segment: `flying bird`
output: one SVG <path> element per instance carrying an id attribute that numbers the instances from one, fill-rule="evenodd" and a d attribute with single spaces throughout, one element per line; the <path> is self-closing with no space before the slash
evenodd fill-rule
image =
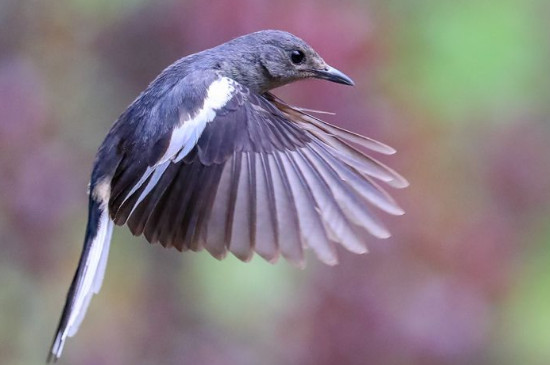
<path id="1" fill-rule="evenodd" d="M 332 265 L 337 263 L 336 245 L 341 245 L 353 253 L 366 253 L 365 238 L 367 232 L 379 238 L 389 237 L 389 233 L 370 210 L 375 207 L 395 216 L 404 212 L 380 185 L 401 188 L 407 186 L 406 179 L 362 151 L 367 149 L 384 154 L 393 154 L 396 150 L 377 141 L 326 123 L 306 110 L 285 103 L 270 92 L 274 88 L 302 79 L 315 78 L 347 85 L 355 84 L 348 76 L 327 64 L 306 42 L 289 33 L 273 29 L 245 35 L 218 46 L 180 59 L 165 69 L 117 119 L 97 152 L 89 187 L 89 214 L 82 253 L 64 307 L 48 358 L 54 361 L 60 357 L 66 340 L 77 332 L 93 294 L 99 292 L 105 271 L 113 227 L 126 224 L 135 236 L 143 235 L 150 242 L 184 251 L 205 249 L 219 260 L 230 252 L 243 261 L 250 260 L 254 252 L 270 262 L 275 262 L 280 255 L 294 264 L 303 265 L 305 248 L 311 249 L 322 262 Z"/>

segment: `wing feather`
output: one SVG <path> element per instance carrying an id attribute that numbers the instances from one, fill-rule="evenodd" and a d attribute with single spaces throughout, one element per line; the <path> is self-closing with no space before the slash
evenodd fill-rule
<path id="1" fill-rule="evenodd" d="M 293 159 L 292 152 L 285 151 L 278 154 L 280 163 L 289 182 L 289 186 L 295 201 L 295 205 L 299 219 L 298 221 L 301 239 L 304 247 L 308 247 L 313 249 L 321 261 L 332 266 L 338 262 L 335 245 L 328 239 L 327 232 L 321 220 L 320 210 L 309 187 L 306 182 L 302 173 L 298 168 L 296 163 Z"/>
<path id="2" fill-rule="evenodd" d="M 174 166 L 170 168 L 176 169 L 177 173 L 159 202 L 156 207 L 160 216 L 155 220 L 159 222 L 157 228 L 158 232 L 158 239 L 161 244 L 166 247 L 175 247 L 179 250 L 185 250 L 185 245 L 183 245 L 178 236 L 178 232 L 180 228 L 180 223 L 183 219 L 187 207 L 184 203 L 186 198 L 186 192 L 188 191 L 187 182 L 191 180 L 190 177 L 193 172 L 191 168 L 184 169 L 179 166 Z M 148 223 L 149 227 L 153 227 L 152 223 Z"/>
<path id="3" fill-rule="evenodd" d="M 226 236 L 226 242 L 228 242 L 229 249 L 235 256 L 244 261 L 250 260 L 252 256 L 252 238 L 250 233 L 251 221 L 250 217 L 251 205 L 249 190 L 250 190 L 250 183 L 248 161 L 247 157 L 245 153 L 238 153 L 233 156 L 234 166 L 233 177 L 231 192 L 228 221 L 232 222 L 231 230 Z"/>
<path id="4" fill-rule="evenodd" d="M 294 160 L 299 170 L 302 174 L 313 195 L 324 226 L 330 239 L 341 244 L 352 252 L 363 253 L 367 251 L 363 241 L 353 228 L 337 202 L 331 191 L 328 183 L 313 165 L 302 150 L 294 151 Z"/>
<path id="5" fill-rule="evenodd" d="M 389 233 L 383 225 L 375 219 L 373 215 L 365 204 L 362 204 L 357 194 L 346 184 L 340 179 L 332 167 L 320 156 L 314 151 L 308 149 L 304 151 L 304 155 L 319 173 L 325 182 L 326 181 L 332 194 L 340 207 L 349 220 L 358 226 L 364 227 L 373 235 L 380 238 L 385 238 L 389 237 Z M 364 249 L 364 244 L 347 247 L 353 252 L 361 253 Z"/>
<path id="6" fill-rule="evenodd" d="M 291 106 L 274 95 L 270 93 L 266 93 L 266 97 L 278 107 L 282 111 L 288 115 L 304 122 L 305 123 L 304 128 L 320 131 L 324 134 L 340 140 L 345 140 L 362 146 L 365 148 L 384 154 L 390 155 L 396 153 L 395 149 L 385 144 L 370 138 L 328 123 L 320 119 L 306 113 L 304 109 Z"/>
<path id="7" fill-rule="evenodd" d="M 256 208 L 256 221 L 257 227 L 255 239 L 255 251 L 263 258 L 272 263 L 276 262 L 279 256 L 278 239 L 277 215 L 275 201 L 275 196 L 273 188 L 269 166 L 266 161 L 266 156 L 260 153 L 255 159 L 256 182 L 255 191 L 256 199 L 257 203 Z"/>
<path id="8" fill-rule="evenodd" d="M 271 173 L 270 175 L 272 182 L 275 204 L 276 220 L 278 236 L 278 246 L 283 257 L 294 264 L 299 266 L 303 266 L 303 251 L 298 226 L 299 217 L 292 196 L 290 185 L 285 174 L 278 157 L 278 153 L 267 154 L 267 161 Z"/>
<path id="9" fill-rule="evenodd" d="M 326 161 L 337 174 L 341 181 L 345 181 L 354 191 L 368 202 L 390 214 L 397 215 L 402 215 L 404 212 L 390 195 L 382 188 L 373 182 L 371 178 L 362 176 L 353 169 L 347 166 L 332 155 L 324 146 L 319 143 L 312 143 L 310 148 L 321 158 Z"/>
<path id="10" fill-rule="evenodd" d="M 270 94 L 257 95 L 231 80 L 225 101 L 208 102 L 218 108 L 197 113 L 204 119 L 193 119 L 190 125 L 175 126 L 172 135 L 158 136 L 155 150 L 156 160 L 151 157 L 133 165 L 124 158 L 114 176 L 110 205 L 115 224 L 127 223 L 134 234 L 144 234 L 147 240 L 182 250 L 206 248 L 213 256 L 222 259 L 228 250 L 244 262 L 250 260 L 254 252 L 273 263 L 281 255 L 297 265 L 304 265 L 304 248 L 311 248 L 322 261 L 328 264 L 338 263 L 335 242 L 356 253 L 366 253 L 365 231 L 382 238 L 390 236 L 387 230 L 371 211 L 371 205 L 393 215 L 403 214 L 402 210 L 391 197 L 375 180 L 393 187 L 406 187 L 406 180 L 394 171 L 356 148 L 352 144 L 390 155 L 394 150 L 384 144 L 329 124 L 281 101 Z M 186 113 L 184 117 L 193 118 L 194 113 Z M 174 115 L 166 110 L 163 115 Z"/>
<path id="11" fill-rule="evenodd" d="M 230 192 L 233 168 L 232 163 L 226 162 L 221 175 L 219 185 L 214 198 L 212 210 L 207 223 L 205 248 L 216 258 L 221 259 L 225 257 L 227 251 L 225 238 L 226 226 L 228 225 L 227 218 L 227 211 L 230 204 Z"/>

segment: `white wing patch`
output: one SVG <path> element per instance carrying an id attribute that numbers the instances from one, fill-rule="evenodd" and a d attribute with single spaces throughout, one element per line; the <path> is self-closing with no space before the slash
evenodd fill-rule
<path id="1" fill-rule="evenodd" d="M 135 193 L 144 183 L 149 177 L 153 174 L 147 185 L 134 205 L 131 215 L 133 211 L 157 184 L 166 169 L 172 162 L 176 163 L 182 160 L 195 146 L 203 132 L 207 124 L 215 118 L 217 110 L 221 109 L 232 98 L 235 93 L 237 83 L 232 79 L 225 77 L 221 77 L 210 84 L 207 90 L 203 105 L 190 119 L 180 120 L 179 125 L 173 130 L 168 148 L 164 154 L 154 166 L 148 167 L 143 175 L 126 196 L 125 201 Z"/>
<path id="2" fill-rule="evenodd" d="M 209 87 L 202 107 L 191 119 L 180 122 L 180 126 L 174 129 L 168 149 L 164 155 L 157 164 L 163 163 L 169 159 L 178 162 L 187 155 L 196 144 L 208 122 L 210 122 L 216 117 L 216 111 L 226 105 L 228 101 L 232 98 L 235 92 L 236 81 L 223 77 L 212 83 Z"/>

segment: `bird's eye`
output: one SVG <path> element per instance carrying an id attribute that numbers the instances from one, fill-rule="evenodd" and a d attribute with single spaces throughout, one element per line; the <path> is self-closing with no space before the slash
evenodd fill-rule
<path id="1" fill-rule="evenodd" d="M 290 56 L 293 64 L 300 64 L 304 62 L 305 58 L 305 54 L 300 50 L 295 50 L 293 51 L 292 51 Z"/>

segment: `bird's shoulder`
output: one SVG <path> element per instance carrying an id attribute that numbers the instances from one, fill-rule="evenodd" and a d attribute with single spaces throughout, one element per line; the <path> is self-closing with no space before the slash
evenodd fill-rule
<path id="1" fill-rule="evenodd" d="M 196 146 L 198 154 L 192 154 L 186 158 L 195 156 L 207 163 L 224 159 L 235 150 L 266 150 L 289 148 L 300 140 L 307 140 L 305 134 L 291 124 L 277 107 L 264 96 L 253 92 L 245 86 L 214 69 L 195 68 L 192 72 L 186 67 L 176 64 L 163 71 L 116 121 L 99 149 L 93 174 L 96 180 L 103 176 L 112 176 L 116 170 L 123 171 L 131 166 L 140 170 L 158 163 L 165 156 L 169 156 L 181 149 L 186 152 Z"/>
<path id="2" fill-rule="evenodd" d="M 171 67 L 162 72 L 128 107 L 117 119 L 110 130 L 100 148 L 100 152 L 104 150 L 108 153 L 121 153 L 144 148 L 149 149 L 155 144 L 169 136 L 176 127 L 185 122 L 191 120 L 204 105 L 207 99 L 209 87 L 223 80 L 228 80 L 214 70 L 198 70 L 190 72 L 182 68 Z"/>

